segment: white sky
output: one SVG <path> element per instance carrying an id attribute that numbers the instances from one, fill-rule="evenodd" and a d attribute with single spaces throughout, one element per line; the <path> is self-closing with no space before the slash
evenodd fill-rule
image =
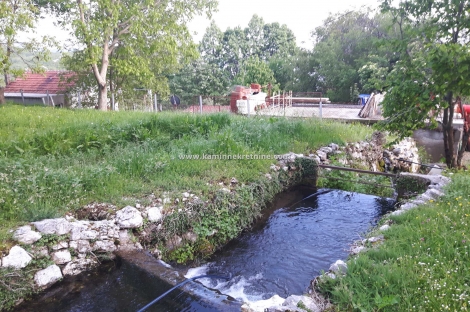
<path id="1" fill-rule="evenodd" d="M 213 14 L 213 19 L 221 30 L 225 31 L 228 27 L 233 28 L 240 25 L 243 28 L 247 27 L 249 21 L 255 13 L 262 18 L 265 23 L 270 23 L 277 22 L 281 24 L 286 24 L 294 33 L 297 39 L 298 45 L 305 48 L 312 48 L 311 36 L 310 35 L 311 31 L 322 24 L 323 20 L 331 13 L 343 12 L 350 9 L 357 9 L 364 5 L 374 8 L 378 8 L 380 0 L 289 0 L 285 1 L 273 0 L 219 0 L 218 11 Z M 199 42 L 210 23 L 206 18 L 198 17 L 189 26 L 190 30 L 198 33 L 194 37 L 196 42 Z"/>
<path id="2" fill-rule="evenodd" d="M 225 31 L 228 27 L 233 28 L 240 25 L 243 28 L 247 27 L 249 21 L 255 13 L 263 18 L 265 23 L 270 23 L 277 22 L 281 24 L 285 24 L 294 32 L 299 46 L 310 49 L 313 47 L 310 34 L 316 27 L 321 25 L 323 20 L 331 13 L 343 12 L 352 9 L 358 9 L 362 6 L 378 7 L 380 0 L 290 0 L 286 1 L 266 0 L 219 0 L 218 12 L 213 14 L 213 19 L 222 31 Z M 41 21 L 38 30 L 39 34 L 55 35 L 58 40 L 65 40 L 69 34 L 53 26 L 51 19 L 46 19 Z M 199 42 L 203 35 L 206 29 L 210 24 L 210 20 L 204 17 L 198 17 L 189 24 L 190 31 L 195 34 L 193 35 L 195 42 Z"/>

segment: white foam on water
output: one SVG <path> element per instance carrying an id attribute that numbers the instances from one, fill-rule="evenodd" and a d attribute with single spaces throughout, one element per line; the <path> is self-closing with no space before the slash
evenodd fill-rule
<path id="1" fill-rule="evenodd" d="M 202 275 L 206 275 L 209 268 L 208 265 L 203 266 L 194 268 L 190 268 L 184 277 L 188 279 L 198 276 Z"/>
<path id="2" fill-rule="evenodd" d="M 249 294 L 246 292 L 247 288 L 251 285 L 250 280 L 257 279 L 256 276 L 247 278 L 241 276 L 230 280 L 232 281 L 218 283 L 218 284 L 215 288 L 219 290 L 222 293 L 244 302 L 250 302 L 259 300 L 263 299 L 263 294 Z"/>
<path id="3" fill-rule="evenodd" d="M 262 273 L 258 273 L 254 276 L 252 276 L 248 279 L 251 281 L 254 280 L 258 280 L 262 278 L 263 276 L 263 274 Z"/>
<path id="4" fill-rule="evenodd" d="M 243 276 L 238 276 L 234 277 L 227 281 L 219 279 L 205 278 L 198 279 L 198 281 L 206 287 L 219 290 L 222 294 L 230 296 L 238 300 L 242 301 L 246 303 L 253 303 L 263 299 L 263 294 L 249 294 L 246 292 L 247 288 L 251 285 L 250 281 L 258 280 L 263 277 L 262 273 L 259 273 L 254 276 L 251 276 L 247 278 Z M 210 263 L 203 266 L 189 269 L 184 277 L 189 279 L 198 276 L 202 275 L 206 275 L 209 269 Z"/>

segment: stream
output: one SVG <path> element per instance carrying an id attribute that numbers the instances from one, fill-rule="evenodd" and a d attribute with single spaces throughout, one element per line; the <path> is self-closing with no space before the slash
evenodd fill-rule
<path id="1" fill-rule="evenodd" d="M 229 281 L 213 279 L 200 279 L 193 283 L 209 289 L 212 298 L 197 298 L 180 290 L 176 290 L 163 300 L 146 311 L 239 311 L 240 304 L 233 306 L 233 302 L 249 302 L 269 298 L 275 294 L 285 298 L 293 294 L 299 295 L 306 292 L 311 280 L 323 271 L 327 271 L 331 263 L 339 259 L 347 260 L 349 246 L 353 241 L 361 238 L 380 218 L 384 214 L 394 209 L 392 199 L 337 190 L 321 189 L 317 191 L 298 189 L 279 194 L 268 209 L 263 210 L 263 215 L 250 230 L 246 231 L 215 254 L 205 265 L 194 268 L 175 268 L 186 273 L 185 277 L 189 278 L 205 274 L 228 275 L 232 277 Z M 84 273 L 74 279 L 60 283 L 45 293 L 17 307 L 17 311 L 136 311 L 172 286 L 159 282 L 131 266 L 123 264 L 93 273 Z"/>
<path id="2" fill-rule="evenodd" d="M 210 262 L 203 266 L 188 270 L 187 278 L 199 275 L 219 273 L 232 275 L 230 282 L 205 279 L 200 280 L 205 286 L 216 289 L 223 293 L 246 302 L 266 299 L 276 294 L 285 298 L 293 294 L 301 295 L 306 292 L 311 280 L 323 271 L 327 271 L 332 263 L 339 259 L 347 260 L 349 246 L 378 221 L 383 214 L 393 209 L 393 200 L 367 195 L 336 190 L 321 189 L 316 193 L 310 194 L 299 191 L 285 193 L 275 201 L 272 209 L 266 211 L 263 217 L 251 231 L 244 233 L 213 256 Z"/>

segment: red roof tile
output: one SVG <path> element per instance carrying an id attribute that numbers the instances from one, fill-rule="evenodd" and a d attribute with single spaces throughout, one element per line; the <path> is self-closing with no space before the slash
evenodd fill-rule
<path id="1" fill-rule="evenodd" d="M 27 73 L 24 78 L 18 78 L 5 87 L 4 93 L 20 93 L 22 89 L 24 93 L 40 93 L 45 94 L 47 91 L 51 94 L 64 93 L 67 89 L 69 87 L 73 85 L 72 83 L 67 83 L 64 79 L 71 76 L 73 74 L 63 71 L 48 71 L 43 74 Z"/>

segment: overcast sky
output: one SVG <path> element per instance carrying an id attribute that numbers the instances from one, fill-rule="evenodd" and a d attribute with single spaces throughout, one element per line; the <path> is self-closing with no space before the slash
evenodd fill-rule
<path id="1" fill-rule="evenodd" d="M 316 27 L 321 25 L 323 20 L 331 13 L 343 12 L 350 9 L 357 9 L 365 5 L 376 9 L 379 5 L 379 0 L 289 0 L 285 1 L 267 0 L 219 0 L 218 12 L 213 15 L 213 19 L 222 31 L 225 31 L 228 27 L 233 28 L 237 26 L 244 28 L 248 25 L 249 21 L 255 13 L 264 19 L 265 23 L 270 23 L 277 22 L 281 24 L 286 24 L 294 33 L 297 39 L 298 45 L 307 48 L 312 48 L 312 43 L 310 39 L 310 34 Z M 199 17 L 190 24 L 190 30 L 199 33 L 193 37 L 198 42 L 211 22 L 205 18 Z"/>
<path id="2" fill-rule="evenodd" d="M 243 28 L 247 27 L 249 21 L 255 13 L 263 18 L 265 23 L 270 23 L 277 22 L 281 24 L 285 24 L 294 32 L 299 46 L 310 49 L 312 45 L 310 34 L 316 27 L 321 25 L 323 20 L 331 13 L 343 12 L 350 9 L 357 9 L 363 6 L 369 6 L 373 8 L 377 8 L 379 4 L 380 0 L 289 0 L 285 1 L 265 0 L 219 0 L 218 12 L 213 14 L 213 19 L 222 31 L 225 31 L 228 27 L 233 28 L 240 25 Z M 210 20 L 204 17 L 197 17 L 189 26 L 191 32 L 195 33 L 194 38 L 196 42 L 200 41 L 206 29 L 210 24 Z M 37 32 L 41 34 L 55 35 L 58 39 L 63 40 L 67 37 L 67 33 L 61 31 L 53 26 L 51 19 L 46 19 L 41 21 Z"/>

